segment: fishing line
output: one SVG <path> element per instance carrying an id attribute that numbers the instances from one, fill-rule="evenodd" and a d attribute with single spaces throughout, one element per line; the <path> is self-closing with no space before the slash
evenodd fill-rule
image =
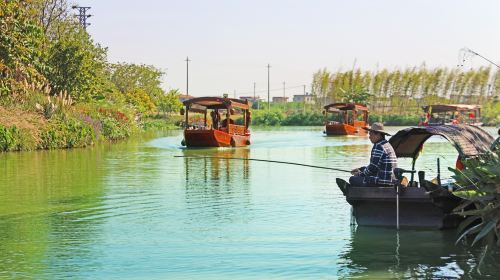
<path id="1" fill-rule="evenodd" d="M 269 160 L 260 159 L 248 158 L 241 158 L 227 157 L 205 156 L 175 156 L 173 157 L 185 158 L 206 159 L 227 159 L 236 160 L 255 161 L 268 162 L 273 163 L 277 163 L 293 165 L 309 167 L 321 169 L 333 170 L 338 171 L 344 172 L 351 173 L 351 170 L 346 170 L 342 169 L 334 168 L 319 166 L 305 164 L 290 162 L 281 161 Z"/>

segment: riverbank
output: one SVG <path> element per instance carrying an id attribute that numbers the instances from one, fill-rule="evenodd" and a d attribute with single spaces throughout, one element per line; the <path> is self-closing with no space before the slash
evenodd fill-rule
<path id="1" fill-rule="evenodd" d="M 136 114 L 131 110 L 119 110 L 110 106 L 83 103 L 64 109 L 59 108 L 48 114 L 43 105 L 35 106 L 43 109 L 28 110 L 26 107 L 0 106 L 0 152 L 17 151 L 27 151 L 41 149 L 56 149 L 75 148 L 91 146 L 100 141 L 106 141 L 111 142 L 127 138 L 132 135 L 143 131 L 150 130 L 172 129 L 176 128 L 175 122 L 179 121 L 177 116 L 153 115 L 142 116 Z"/>

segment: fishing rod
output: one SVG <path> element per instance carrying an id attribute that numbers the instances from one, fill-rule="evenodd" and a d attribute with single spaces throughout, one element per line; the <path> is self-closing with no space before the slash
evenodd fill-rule
<path id="1" fill-rule="evenodd" d="M 338 171 L 351 173 L 351 171 L 342 169 L 334 168 L 319 166 L 305 164 L 290 162 L 283 161 L 267 160 L 262 159 L 246 158 L 223 157 L 209 156 L 185 156 L 179 155 L 181 156 L 173 156 L 175 157 L 182 158 L 186 158 L 207 159 L 223 159 L 240 160 L 253 161 L 257 161 L 275 163 L 287 164 L 301 166 L 316 168 L 321 169 L 333 170 Z"/>

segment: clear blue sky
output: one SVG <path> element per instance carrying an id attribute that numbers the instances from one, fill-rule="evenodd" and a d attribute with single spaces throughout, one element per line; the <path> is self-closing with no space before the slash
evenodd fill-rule
<path id="1" fill-rule="evenodd" d="M 267 92 L 267 63 L 271 64 L 271 89 L 280 89 L 286 81 L 286 88 L 306 84 L 308 93 L 313 73 L 322 68 L 326 68 L 331 71 L 351 69 L 356 60 L 356 66 L 366 70 L 386 68 L 391 69 L 418 66 L 425 62 L 428 67 L 442 66 L 452 68 L 457 66 L 460 48 L 467 47 L 498 63 L 500 59 L 500 1 L 488 0 L 418 0 L 413 1 L 399 0 L 303 0 L 252 0 L 244 1 L 232 0 L 178 1 L 84 0 L 75 2 L 82 6 L 91 6 L 91 26 L 87 29 L 97 42 L 108 48 L 108 57 L 111 62 L 122 62 L 151 64 L 166 72 L 164 83 L 165 89 L 176 88 L 186 92 L 186 56 L 192 60 L 189 65 L 189 93 L 196 96 L 217 95 L 227 92 L 232 96 L 235 89 L 237 95 L 253 95 L 253 82 L 257 83 L 257 91 Z M 488 64 L 476 56 L 465 65 L 470 68 Z M 302 87 L 285 90 L 287 95 L 302 94 Z M 283 90 L 275 90 L 270 95 L 283 96 Z"/>

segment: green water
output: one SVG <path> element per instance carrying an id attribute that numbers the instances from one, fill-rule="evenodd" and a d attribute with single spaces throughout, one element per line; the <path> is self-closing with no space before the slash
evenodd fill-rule
<path id="1" fill-rule="evenodd" d="M 334 183 L 337 177 L 347 179 L 349 175 L 344 173 L 289 165 L 232 160 L 174 158 L 174 155 L 201 155 L 269 159 L 348 169 L 366 164 L 371 146 L 367 138 L 343 137 L 323 137 L 321 127 L 309 128 L 253 128 L 251 147 L 234 149 L 184 149 L 180 148 L 181 132 L 176 131 L 138 137 L 125 142 L 83 149 L 0 154 L 0 278 L 5 279 L 316 279 L 357 278 L 492 278 L 500 272 L 495 259 L 498 255 L 487 257 L 479 275 L 476 270 L 479 249 L 469 249 L 462 244 L 454 245 L 455 231 L 401 230 L 359 227 L 351 226 L 350 207 Z M 441 157 L 443 166 L 454 164 L 457 154 L 451 145 L 441 139 L 430 140 L 418 162 L 417 169 L 427 171 L 429 178 L 435 175 L 437 157 Z M 400 166 L 409 167 L 409 161 L 400 160 Z M 451 175 L 443 168 L 445 177 Z"/>

